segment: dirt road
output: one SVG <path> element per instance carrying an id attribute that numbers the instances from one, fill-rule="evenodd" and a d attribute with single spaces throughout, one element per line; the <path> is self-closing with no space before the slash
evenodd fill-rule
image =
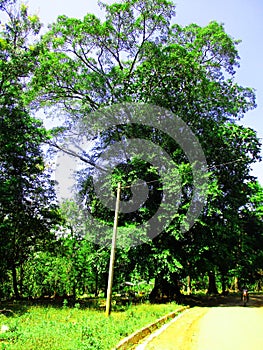
<path id="1" fill-rule="evenodd" d="M 172 321 L 168 327 L 157 336 L 151 340 L 137 348 L 141 350 L 210 350 L 231 350 L 235 349 L 242 350 L 263 350 L 263 296 L 254 295 L 250 297 L 250 301 L 247 307 L 243 307 L 238 298 L 234 298 L 225 299 L 223 303 L 220 303 L 216 306 L 198 306 L 185 311 L 183 315 L 176 320 Z"/>

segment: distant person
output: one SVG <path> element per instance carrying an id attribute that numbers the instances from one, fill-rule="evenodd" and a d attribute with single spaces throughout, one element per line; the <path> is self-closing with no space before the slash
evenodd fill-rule
<path id="1" fill-rule="evenodd" d="M 245 307 L 246 304 L 249 300 L 249 293 L 247 288 L 245 286 L 242 290 L 241 299 L 243 302 Z"/>

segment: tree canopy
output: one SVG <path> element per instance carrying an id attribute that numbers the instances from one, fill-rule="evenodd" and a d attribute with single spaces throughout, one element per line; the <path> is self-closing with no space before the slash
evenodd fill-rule
<path id="1" fill-rule="evenodd" d="M 77 286 L 76 281 L 85 270 L 85 278 L 94 280 L 96 295 L 99 281 L 103 284 L 105 279 L 105 259 L 108 255 L 107 246 L 109 229 L 113 221 L 113 210 L 97 194 L 96 180 L 101 176 L 97 169 L 110 169 L 100 192 L 109 189 L 104 199 L 116 192 L 117 183 L 122 182 L 122 201 L 128 203 L 145 190 L 145 203 L 139 203 L 136 210 L 121 213 L 119 223 L 124 236 L 139 226 L 150 238 L 140 245 L 130 246 L 127 239 L 126 247 L 118 251 L 119 274 L 115 278 L 132 278 L 133 274 L 156 279 L 152 297 L 157 296 L 159 288 L 166 294 L 180 293 L 179 282 L 188 276 L 188 281 L 208 275 L 210 279 L 209 291 L 216 291 L 215 274 L 220 275 L 223 291 L 229 278 L 234 276 L 256 280 L 262 268 L 262 255 L 256 248 L 255 241 L 262 242 L 262 188 L 251 174 L 251 165 L 260 159 L 260 142 L 255 131 L 238 123 L 247 111 L 256 108 L 254 88 L 240 86 L 234 78 L 239 65 L 238 40 L 233 39 L 219 22 L 213 21 L 203 27 L 193 24 L 184 27 L 175 23 L 176 6 L 170 0 L 124 0 L 111 5 L 99 3 L 105 14 L 104 21 L 89 12 L 81 20 L 60 15 L 41 38 L 37 38 L 41 25 L 38 17 L 29 15 L 26 5 L 10 12 L 7 7 L 8 1 L 1 2 L 1 10 L 8 12 L 9 20 L 0 38 L 1 56 L 1 112 L 4 128 L 0 139 L 4 146 L 1 155 L 1 172 L 3 179 L 1 198 L 5 195 L 21 198 L 19 209 L 8 209 L 11 215 L 22 212 L 27 215 L 27 203 L 44 226 L 38 225 L 39 239 L 50 227 L 53 205 L 53 192 L 40 149 L 42 142 L 49 143 L 53 148 L 72 155 L 85 163 L 76 178 L 78 198 L 89 215 L 82 219 L 86 231 L 79 236 L 74 204 L 68 202 L 62 207 L 72 233 L 65 239 L 57 240 L 60 259 L 69 254 L 74 271 L 70 280 L 75 295 Z M 41 108 L 53 118 L 63 116 L 65 125 L 50 132 L 46 131 L 32 115 Z M 157 111 L 167 110 L 164 114 L 133 115 L 135 106 L 140 106 L 142 114 L 153 105 Z M 181 229 L 190 209 L 199 213 L 195 221 L 185 230 Z M 106 238 L 94 231 L 91 216 L 106 229 Z M 84 269 L 85 254 L 91 254 L 90 263 L 97 268 L 94 274 Z M 163 220 L 168 222 L 158 235 L 150 235 L 154 225 Z M 138 154 L 127 154 L 129 140 L 137 145 Z M 161 204 L 166 198 L 172 198 L 164 212 L 157 212 Z M 81 149 L 83 136 L 90 147 Z M 151 227 L 150 218 L 158 213 L 156 222 Z M 168 131 L 178 128 L 175 139 Z M 6 226 L 7 215 L 2 214 L 2 225 Z M 79 260 L 74 252 L 75 246 L 80 248 Z M 8 200 L 3 209 L 17 202 Z M 203 202 L 201 214 L 197 209 L 199 202 Z M 171 169 L 166 162 L 167 158 L 175 166 Z M 157 127 L 163 123 L 168 126 L 166 130 Z M 9 131 L 13 129 L 20 130 L 14 135 Z M 202 150 L 202 163 L 197 148 Z M 116 151 L 120 143 L 122 153 Z M 167 220 L 168 212 L 174 213 Z M 64 250 L 60 247 L 64 244 L 68 247 Z M 82 282 L 81 289 L 87 288 Z"/>

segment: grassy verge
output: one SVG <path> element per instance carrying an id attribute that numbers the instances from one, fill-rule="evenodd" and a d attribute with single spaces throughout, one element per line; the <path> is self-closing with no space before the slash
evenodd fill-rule
<path id="1" fill-rule="evenodd" d="M 20 303 L 12 306 L 8 306 L 9 311 L 0 314 L 0 337 L 0 349 L 31 350 L 67 350 L 112 349 L 123 338 L 160 317 L 179 308 L 175 303 L 161 304 L 144 304 L 133 306 L 129 306 L 118 311 L 113 311 L 110 317 L 105 317 L 104 310 L 100 311 L 88 308 L 84 308 L 77 304 L 71 308 L 66 306 L 32 305 L 25 303 Z M 8 326 L 8 331 L 4 326 Z"/>

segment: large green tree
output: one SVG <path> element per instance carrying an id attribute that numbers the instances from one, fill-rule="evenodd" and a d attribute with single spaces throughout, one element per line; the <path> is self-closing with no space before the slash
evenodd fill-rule
<path id="1" fill-rule="evenodd" d="M 198 222 L 188 233 L 182 235 L 179 226 L 192 198 L 194 189 L 191 166 L 182 149 L 170 138 L 158 130 L 135 125 L 120 126 L 116 124 L 115 129 L 100 130 L 98 141 L 100 145 L 91 155 L 79 154 L 91 167 L 108 146 L 124 137 L 142 138 L 154 142 L 167 151 L 177 165 L 182 179 L 182 202 L 177 215 L 173 219 L 168 229 L 156 238 L 145 251 L 145 263 L 155 267 L 158 287 L 164 286 L 168 295 L 173 289 L 178 291 L 175 281 L 189 273 L 198 273 L 193 267 L 194 263 L 200 266 L 200 272 L 205 267 L 213 280 L 215 267 L 224 275 L 232 266 L 232 255 L 229 247 L 236 243 L 236 234 L 240 231 L 239 211 L 249 200 L 246 192 L 247 182 L 251 181 L 250 168 L 252 163 L 259 159 L 260 144 L 254 131 L 236 124 L 249 109 L 255 108 L 255 95 L 253 89 L 240 86 L 235 82 L 235 72 L 239 64 L 237 45 L 239 41 L 232 39 L 225 31 L 224 26 L 213 21 L 203 28 L 194 24 L 184 27 L 171 23 L 175 13 L 175 6 L 170 0 L 126 0 L 110 5 L 101 4 L 107 18 L 103 21 L 88 13 L 83 20 L 61 16 L 50 27 L 50 31 L 42 37 L 38 66 L 31 82 L 31 90 L 26 97 L 39 106 L 50 104 L 66 116 L 66 126 L 73 131 L 76 121 L 83 120 L 86 128 L 90 125 L 87 137 L 94 142 L 97 118 L 102 118 L 100 113 L 89 114 L 106 106 L 122 102 L 150 103 L 167 109 L 182 119 L 198 137 L 204 151 L 210 172 L 209 185 L 209 199 Z M 133 175 L 119 176 L 125 186 L 128 179 L 134 178 L 135 160 L 126 159 L 118 170 L 128 169 Z M 107 216 L 97 201 L 93 201 L 93 211 Z M 92 197 L 92 182 L 85 182 L 85 191 Z M 223 260 L 218 253 L 218 246 L 227 256 Z M 146 165 L 139 166 L 137 161 L 138 173 Z M 227 231 L 232 232 L 225 240 Z M 199 252 L 193 256 L 194 250 Z"/>

